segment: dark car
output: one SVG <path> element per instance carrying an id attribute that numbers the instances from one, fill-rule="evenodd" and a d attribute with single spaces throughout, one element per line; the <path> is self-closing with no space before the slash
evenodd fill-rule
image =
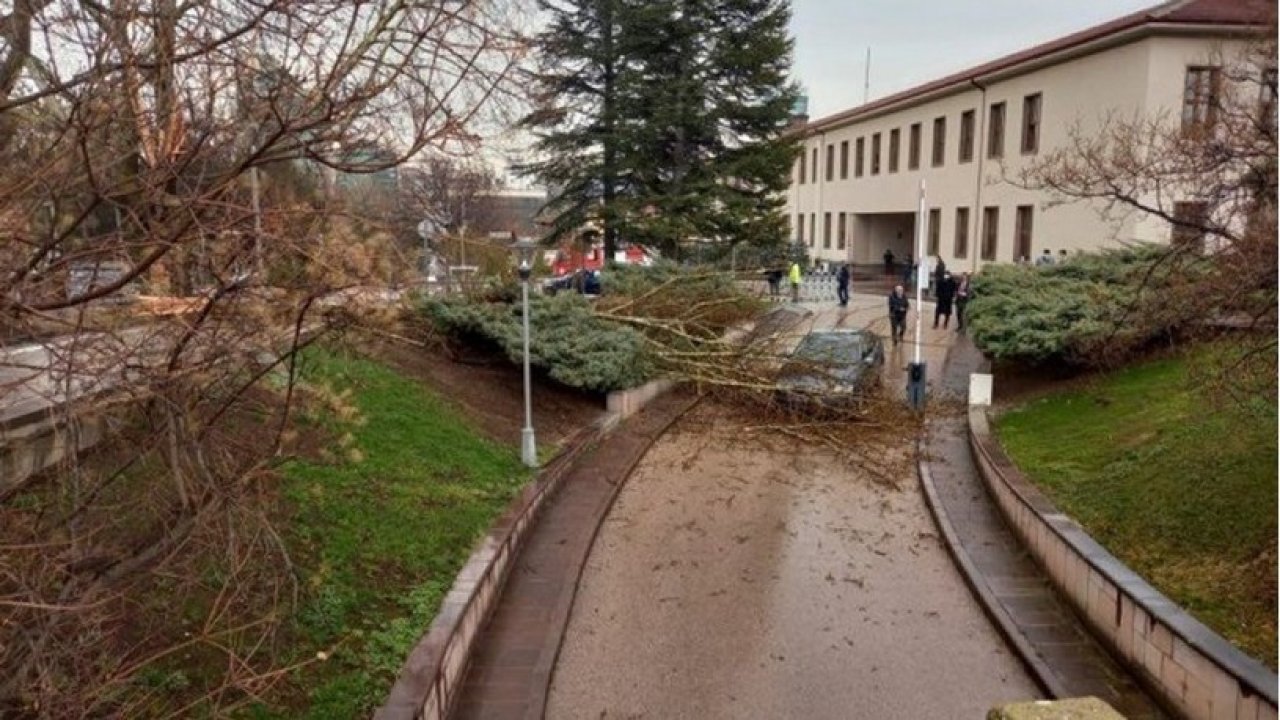
<path id="1" fill-rule="evenodd" d="M 879 385 L 884 358 L 883 342 L 875 333 L 859 329 L 833 329 L 810 333 L 802 339 L 780 371 L 778 382 L 780 400 L 790 407 L 809 406 L 835 409 L 850 405 Z"/>
<path id="2" fill-rule="evenodd" d="M 599 295 L 601 291 L 601 273 L 597 270 L 580 270 L 566 275 L 548 280 L 543 284 L 543 290 L 548 294 L 554 294 L 560 291 L 577 291 L 587 295 Z"/>

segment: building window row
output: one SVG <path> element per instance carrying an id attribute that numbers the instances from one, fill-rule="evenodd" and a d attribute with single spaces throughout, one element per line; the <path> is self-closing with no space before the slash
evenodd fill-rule
<path id="1" fill-rule="evenodd" d="M 1214 68 L 1189 68 L 1183 114 L 1184 126 L 1212 121 L 1216 82 L 1207 72 Z M 1034 93 L 1023 97 L 1020 151 L 1027 156 L 1039 152 L 1042 120 L 1042 93 Z M 986 156 L 991 159 L 1004 158 L 1006 127 L 1007 103 L 1003 101 L 989 105 L 986 144 Z M 856 137 L 854 155 L 854 177 L 862 177 L 869 164 L 869 175 L 881 175 L 882 163 L 882 132 L 871 134 L 869 163 L 866 162 L 866 137 Z M 977 111 L 972 109 L 960 113 L 958 161 L 962 164 L 971 162 L 975 156 Z M 942 115 L 932 121 L 931 167 L 945 166 L 947 117 Z M 922 123 L 913 123 L 908 127 L 907 170 L 919 170 L 922 140 Z M 900 142 L 900 127 L 889 130 L 887 149 L 887 173 L 899 172 Z M 848 140 L 840 143 L 840 180 L 848 179 Z M 834 179 L 834 145 L 827 145 L 825 178 Z M 817 182 L 818 148 L 814 148 L 810 180 Z M 805 155 L 799 158 L 799 183 L 804 184 L 806 173 Z M 1265 112 L 1274 112 L 1274 98 L 1268 106 L 1264 95 Z"/>

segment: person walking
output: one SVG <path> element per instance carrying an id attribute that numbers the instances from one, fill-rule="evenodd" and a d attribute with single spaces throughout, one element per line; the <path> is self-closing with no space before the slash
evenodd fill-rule
<path id="1" fill-rule="evenodd" d="M 849 264 L 842 264 L 837 274 L 837 292 L 839 304 L 842 308 L 848 305 L 849 299 L 849 290 L 851 275 Z"/>
<path id="2" fill-rule="evenodd" d="M 968 302 L 972 294 L 971 283 L 971 279 L 969 273 L 964 273 L 960 278 L 956 286 L 955 295 L 955 303 L 957 322 L 958 324 L 957 331 L 963 333 L 965 328 L 965 310 Z"/>
<path id="3" fill-rule="evenodd" d="M 789 273 L 789 278 L 792 294 L 792 302 L 797 304 L 800 300 L 800 286 L 802 278 L 799 262 L 792 262 Z"/>
<path id="4" fill-rule="evenodd" d="M 775 267 L 765 271 L 765 275 L 768 283 L 771 299 L 776 300 L 780 294 L 780 286 L 783 274 L 781 269 Z"/>
<path id="5" fill-rule="evenodd" d="M 902 339 L 905 333 L 907 315 L 909 310 L 909 302 L 902 285 L 896 285 L 888 299 L 888 305 L 891 327 L 891 336 L 893 345 L 897 345 Z"/>
<path id="6" fill-rule="evenodd" d="M 895 256 L 891 248 L 887 248 L 884 253 L 883 257 L 884 261 L 884 271 L 886 276 L 892 276 L 894 273 Z"/>
<path id="7" fill-rule="evenodd" d="M 1034 265 L 1038 267 L 1043 266 L 1050 266 L 1055 264 L 1054 258 L 1048 248 L 1045 248 L 1041 256 L 1037 257 Z"/>
<path id="8" fill-rule="evenodd" d="M 933 270 L 933 289 L 935 298 L 937 297 L 938 289 L 941 285 L 943 278 L 948 272 L 945 264 L 940 255 L 936 255 L 936 263 Z"/>
<path id="9" fill-rule="evenodd" d="M 933 328 L 937 330 L 939 319 L 943 321 L 942 328 L 947 329 L 952 312 L 953 302 L 956 291 L 956 283 L 949 272 L 945 272 L 939 279 L 936 291 L 936 304 Z"/>

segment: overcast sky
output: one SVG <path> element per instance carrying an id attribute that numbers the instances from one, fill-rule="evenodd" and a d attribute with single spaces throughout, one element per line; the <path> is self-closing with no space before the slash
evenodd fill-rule
<path id="1" fill-rule="evenodd" d="M 1156 4 L 1157 0 L 793 0 L 792 34 L 795 40 L 794 75 L 808 96 L 810 118 L 819 118 L 863 103 L 864 67 L 867 48 L 871 48 L 870 100 L 884 96 L 942 76 L 1123 15 Z"/>

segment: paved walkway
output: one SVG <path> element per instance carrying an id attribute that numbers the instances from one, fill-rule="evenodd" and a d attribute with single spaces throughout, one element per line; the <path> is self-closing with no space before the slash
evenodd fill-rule
<path id="1" fill-rule="evenodd" d="M 978 591 L 992 597 L 1025 640 L 1056 691 L 1068 696 L 1092 695 L 1104 699 L 1130 720 L 1164 717 L 1152 700 L 1141 690 L 1132 677 L 1112 660 L 1081 624 L 1005 524 L 999 510 L 984 487 L 971 458 L 965 417 L 947 417 L 931 422 L 926 444 L 926 457 L 942 508 L 954 529 L 960 543 L 979 573 L 969 580 L 979 586 Z M 983 358 L 966 336 L 953 347 L 941 377 L 944 389 L 962 396 L 966 394 L 969 374 L 978 370 Z"/>
<path id="2" fill-rule="evenodd" d="M 1037 687 L 988 621 L 941 544 L 915 478 L 911 432 L 871 447 L 898 480 L 895 487 L 878 482 L 854 460 L 754 425 L 766 421 L 708 403 L 684 418 L 645 455 L 608 517 L 588 560 L 555 674 L 546 713 L 547 718 L 867 718 L 875 720 L 982 717 L 992 705 L 1040 696 Z M 848 310 L 815 305 L 814 326 L 883 327 L 884 297 L 856 297 Z M 936 368 L 955 334 L 927 329 L 923 356 Z M 886 360 L 887 387 L 896 388 L 910 345 Z"/>
<path id="3" fill-rule="evenodd" d="M 660 397 L 578 460 L 538 519 L 510 575 L 491 620 L 479 639 L 454 718 L 541 718 L 552 671 L 582 568 L 600 523 L 614 499 L 619 485 L 651 444 L 694 401 L 687 395 L 675 391 Z"/>

